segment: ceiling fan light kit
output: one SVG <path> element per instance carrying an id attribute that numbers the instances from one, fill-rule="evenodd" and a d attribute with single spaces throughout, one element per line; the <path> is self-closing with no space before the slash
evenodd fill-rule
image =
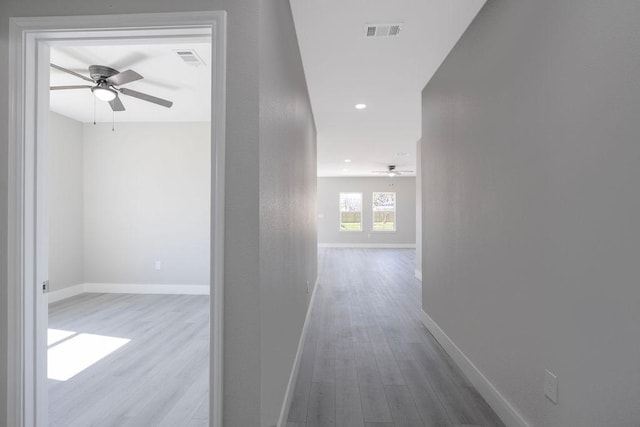
<path id="1" fill-rule="evenodd" d="M 108 102 L 113 100 L 117 97 L 117 92 L 109 87 L 106 82 L 101 82 L 96 86 L 91 88 L 92 93 L 100 100 Z"/>

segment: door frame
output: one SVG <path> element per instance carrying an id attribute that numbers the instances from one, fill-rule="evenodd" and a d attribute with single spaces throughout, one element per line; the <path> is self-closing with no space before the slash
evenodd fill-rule
<path id="1" fill-rule="evenodd" d="M 222 427 L 223 391 L 224 214 L 225 174 L 226 72 L 226 11 L 204 11 L 197 12 L 14 18 L 10 18 L 9 61 L 9 164 L 8 321 L 8 368 L 7 425 L 22 427 L 32 426 L 43 427 L 47 425 L 46 347 L 47 303 L 41 287 L 47 279 L 47 214 L 46 209 L 47 117 L 49 109 L 49 45 L 73 41 L 79 43 L 101 40 L 140 40 L 143 35 L 164 37 L 189 38 L 203 35 L 210 37 L 213 58 L 211 90 L 211 168 L 210 357 L 210 426 Z"/>

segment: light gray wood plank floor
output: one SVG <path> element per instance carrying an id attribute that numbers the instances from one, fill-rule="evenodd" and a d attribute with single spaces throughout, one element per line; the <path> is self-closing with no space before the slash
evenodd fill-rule
<path id="1" fill-rule="evenodd" d="M 405 249 L 347 249 L 321 248 L 319 252 L 319 283 L 288 417 L 288 426 L 302 427 L 321 426 L 356 427 L 425 426 L 455 427 L 467 425 L 488 427 L 504 425 L 422 324 L 419 317 L 421 306 L 421 284 L 414 276 L 415 250 Z"/>
<path id="2" fill-rule="evenodd" d="M 209 296 L 174 295 L 84 294 L 50 305 L 49 310 L 49 328 L 74 332 L 130 339 L 128 343 L 66 381 L 48 380 L 49 414 L 50 426 L 208 426 L 209 328 Z"/>

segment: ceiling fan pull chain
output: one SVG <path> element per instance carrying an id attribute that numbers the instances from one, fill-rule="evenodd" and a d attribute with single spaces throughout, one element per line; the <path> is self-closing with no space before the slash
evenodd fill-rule
<path id="1" fill-rule="evenodd" d="M 112 110 L 112 132 L 115 132 L 115 112 L 116 111 Z"/>
<path id="2" fill-rule="evenodd" d="M 93 97 L 94 108 L 93 115 L 94 116 L 93 119 L 93 124 L 96 125 L 96 99 L 97 98 Z"/>

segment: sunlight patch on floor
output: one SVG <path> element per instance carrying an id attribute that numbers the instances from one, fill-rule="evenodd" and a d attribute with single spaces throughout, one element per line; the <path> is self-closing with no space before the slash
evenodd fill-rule
<path id="1" fill-rule="evenodd" d="M 49 328 L 47 331 L 47 346 L 49 347 L 77 333 L 76 332 Z"/>
<path id="2" fill-rule="evenodd" d="M 48 361 L 47 359 L 48 378 L 53 380 L 66 381 L 82 371 L 128 343 L 129 339 L 83 333 L 77 334 L 76 332 L 52 329 L 48 329 Z"/>

